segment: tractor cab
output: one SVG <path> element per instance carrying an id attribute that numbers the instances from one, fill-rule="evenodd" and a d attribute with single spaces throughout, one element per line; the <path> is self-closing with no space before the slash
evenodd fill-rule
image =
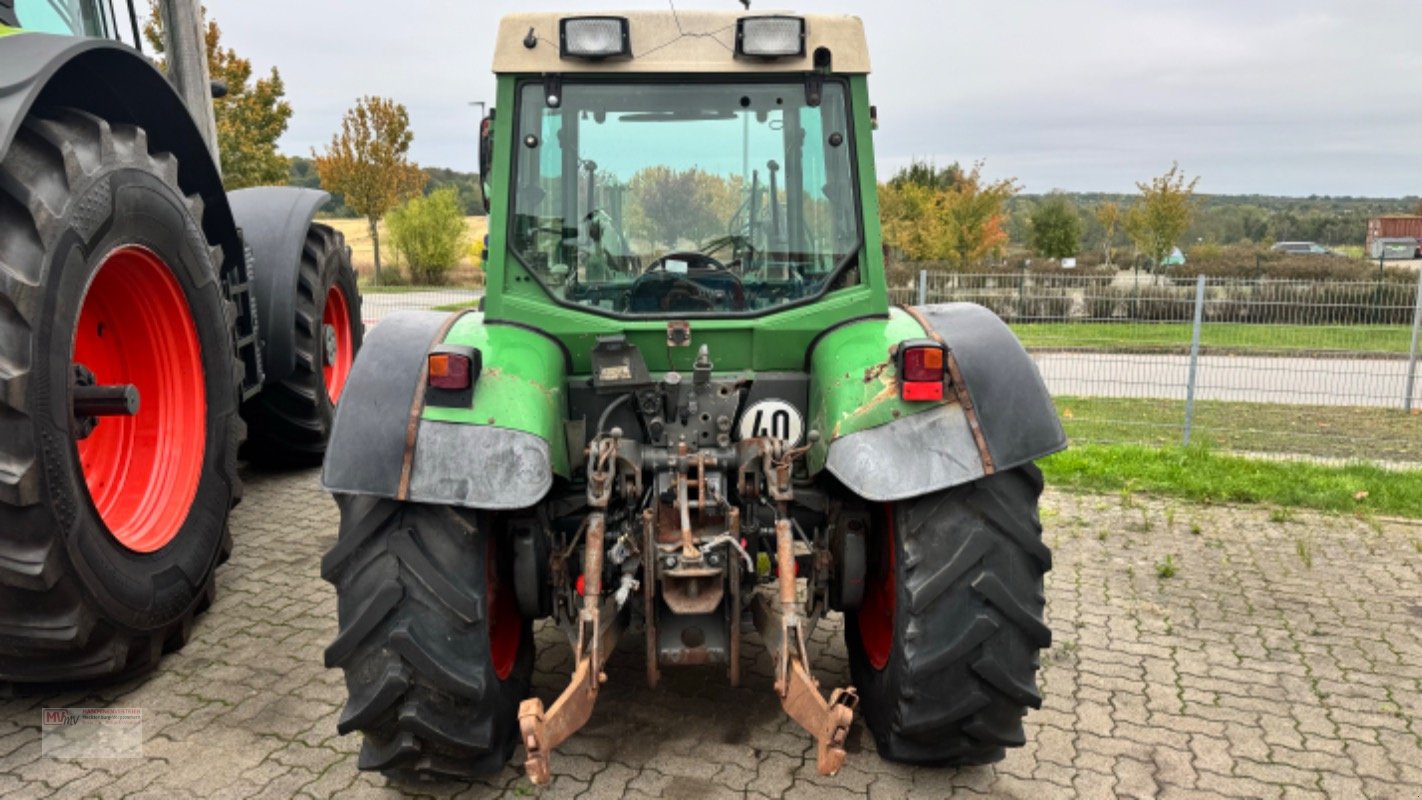
<path id="1" fill-rule="evenodd" d="M 12 2 L 0 2 L 0 26 L 11 25 L 32 32 L 114 39 L 119 38 L 118 18 L 112 4 L 106 0 L 12 0 Z M 14 6 L 10 10 L 4 6 Z M 6 16 L 13 17 L 7 21 Z"/>

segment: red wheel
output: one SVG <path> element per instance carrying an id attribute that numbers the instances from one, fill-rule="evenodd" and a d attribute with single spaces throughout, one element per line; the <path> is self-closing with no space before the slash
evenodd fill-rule
<path id="1" fill-rule="evenodd" d="M 91 370 L 98 385 L 132 384 L 139 392 L 140 409 L 133 417 L 104 417 L 90 436 L 77 442 L 79 459 L 91 499 L 108 530 L 124 546 L 141 554 L 155 551 L 170 543 L 187 517 L 198 486 L 204 460 L 206 400 L 202 352 L 186 300 L 169 266 L 150 250 L 125 245 L 104 258 L 83 298 L 73 349 L 73 362 Z"/>
<path id="2" fill-rule="evenodd" d="M 497 676 L 501 681 L 508 678 L 514 666 L 519 650 L 524 624 L 520 615 L 514 588 L 510 580 L 499 574 L 495 537 L 491 534 L 489 538 L 487 565 L 487 603 L 489 619 L 489 638 L 491 659 Z"/>
<path id="3" fill-rule="evenodd" d="M 322 317 L 323 337 L 323 375 L 327 394 L 332 404 L 337 403 L 349 376 L 354 357 L 355 347 L 352 336 L 351 314 L 345 293 L 339 285 L 332 285 L 327 293 Z"/>
<path id="4" fill-rule="evenodd" d="M 895 533 L 894 510 L 892 505 L 884 507 L 885 524 L 882 556 L 872 575 L 866 578 L 865 594 L 857 615 L 860 637 L 867 658 L 874 669 L 881 670 L 887 665 L 893 645 L 896 602 L 895 565 Z"/>

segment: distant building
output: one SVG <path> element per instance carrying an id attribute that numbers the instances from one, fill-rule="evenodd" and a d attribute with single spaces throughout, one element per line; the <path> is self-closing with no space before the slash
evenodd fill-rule
<path id="1" fill-rule="evenodd" d="M 1410 238 L 1416 240 L 1422 240 L 1422 216 L 1416 215 L 1386 215 L 1371 219 L 1368 224 L 1365 248 L 1369 254 L 1373 254 L 1375 241 L 1379 239 L 1387 239 Z"/>

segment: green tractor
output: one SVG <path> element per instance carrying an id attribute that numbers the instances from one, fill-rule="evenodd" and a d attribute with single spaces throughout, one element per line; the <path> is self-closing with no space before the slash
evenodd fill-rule
<path id="1" fill-rule="evenodd" d="M 1036 510 L 1043 480 L 1033 461 L 1065 446 L 1059 420 L 1034 364 L 999 318 L 971 303 L 900 309 L 889 304 L 878 216 L 864 30 L 855 17 L 642 12 L 617 16 L 509 15 L 496 39 L 497 110 L 483 123 L 481 157 L 491 209 L 487 295 L 478 311 L 394 314 L 371 331 L 339 408 L 322 478 L 341 509 L 340 537 L 321 567 L 339 593 L 339 630 L 325 661 L 344 670 L 349 696 L 338 730 L 365 734 L 358 766 L 398 775 L 465 776 L 499 770 L 522 744 L 531 780 L 549 781 L 551 751 L 587 722 L 605 680 L 604 663 L 627 630 L 644 639 L 647 683 L 654 688 L 663 669 L 723 667 L 731 684 L 740 682 L 745 629 L 754 625 L 775 663 L 774 691 L 786 712 L 818 741 L 818 770 L 836 772 L 857 706 L 885 758 L 920 764 L 990 763 L 1024 741 L 1023 714 L 1041 703 L 1034 673 L 1052 635 L 1044 620 L 1043 575 L 1051 566 Z M 575 658 L 570 682 L 550 708 L 531 696 L 535 620 L 550 619 L 568 635 Z M 824 692 L 812 676 L 808 632 L 828 612 L 842 612 L 854 686 Z"/>
<path id="2" fill-rule="evenodd" d="M 355 275 L 341 234 L 312 220 L 326 194 L 282 187 L 225 193 L 214 153 L 211 95 L 196 3 L 164 2 L 164 14 L 191 23 L 167 48 L 170 81 L 139 53 L 137 25 L 132 26 L 132 45 L 121 42 L 113 6 L 98 0 L 0 0 L 0 682 L 68 682 L 127 675 L 153 666 L 164 652 L 184 645 L 197 614 L 212 602 L 215 568 L 230 552 L 229 511 L 240 496 L 238 456 L 273 464 L 318 464 L 328 442 L 335 408 L 364 335 Z M 185 102 L 174 83 L 196 90 Z"/>

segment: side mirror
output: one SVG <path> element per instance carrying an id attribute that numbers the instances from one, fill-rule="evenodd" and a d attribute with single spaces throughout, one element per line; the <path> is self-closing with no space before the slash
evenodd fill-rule
<path id="1" fill-rule="evenodd" d="M 491 185 L 491 173 L 493 166 L 495 108 L 491 109 L 489 115 L 482 120 L 480 130 L 479 154 L 480 176 L 484 208 L 487 214 L 491 207 L 490 195 Z"/>

